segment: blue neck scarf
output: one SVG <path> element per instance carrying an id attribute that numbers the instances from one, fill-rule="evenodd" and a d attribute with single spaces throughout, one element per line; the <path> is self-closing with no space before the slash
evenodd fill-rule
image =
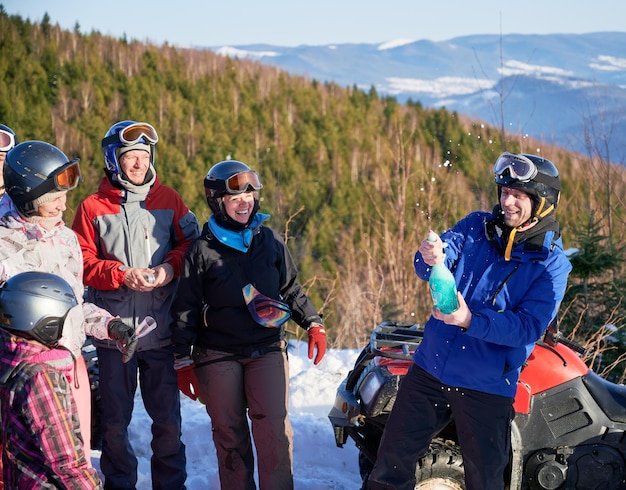
<path id="1" fill-rule="evenodd" d="M 270 214 L 257 213 L 253 218 L 251 223 L 245 229 L 236 231 L 225 228 L 219 225 L 213 215 L 209 218 L 208 222 L 209 228 L 213 235 L 217 239 L 223 244 L 233 249 L 246 253 L 251 244 L 254 232 L 264 221 L 270 218 Z"/>

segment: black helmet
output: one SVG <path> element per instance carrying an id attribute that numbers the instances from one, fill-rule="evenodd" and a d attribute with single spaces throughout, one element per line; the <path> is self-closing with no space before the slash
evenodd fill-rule
<path id="1" fill-rule="evenodd" d="M 236 160 L 227 160 L 215 164 L 209 171 L 204 180 L 204 187 L 208 205 L 217 220 L 222 224 L 229 224 L 236 229 L 243 228 L 241 224 L 234 221 L 225 213 L 222 202 L 222 197 L 227 194 L 238 194 L 246 192 L 255 191 L 255 205 L 253 211 L 247 224 L 249 224 L 259 208 L 258 197 L 257 193 L 262 187 L 260 179 L 257 173 L 244 163 Z"/>
<path id="2" fill-rule="evenodd" d="M 32 338 L 50 347 L 56 346 L 62 334 L 64 322 L 69 311 L 78 304 L 75 294 L 70 285 L 62 278 L 54 274 L 32 271 L 17 274 L 8 279 L 0 288 L 0 326 L 25 338 Z"/>
<path id="3" fill-rule="evenodd" d="M 36 214 L 36 207 L 34 201 L 49 192 L 64 191 L 75 188 L 82 179 L 78 158 L 70 161 L 60 149 L 48 143 L 41 141 L 26 141 L 15 146 L 12 150 L 8 152 L 3 171 L 6 191 L 11 198 L 22 215 L 28 217 Z"/>
<path id="4" fill-rule="evenodd" d="M 10 150 L 18 143 L 17 138 L 14 131 L 9 127 L 3 124 L 0 124 L 0 152 L 6 152 Z"/>
<path id="5" fill-rule="evenodd" d="M 529 154 L 516 154 L 505 152 L 499 157 L 494 165 L 495 182 L 498 186 L 498 193 L 499 197 L 501 187 L 508 187 L 522 190 L 531 196 L 533 200 L 533 217 L 540 219 L 554 212 L 559 202 L 561 189 L 558 170 L 552 162 L 542 157 Z"/>

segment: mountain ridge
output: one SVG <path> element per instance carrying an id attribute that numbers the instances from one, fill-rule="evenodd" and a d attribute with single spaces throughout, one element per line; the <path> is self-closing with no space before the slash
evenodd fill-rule
<path id="1" fill-rule="evenodd" d="M 555 34 L 533 35 L 521 34 L 495 35 L 491 34 L 462 36 L 443 41 L 415 40 L 394 40 L 375 44 L 359 43 L 285 47 L 263 44 L 203 47 L 232 58 L 248 58 L 277 67 L 291 73 L 324 82 L 333 82 L 343 86 L 356 86 L 366 91 L 374 87 L 379 94 L 396 97 L 400 102 L 418 101 L 427 107 L 446 108 L 497 126 L 581 153 L 598 153 L 606 160 L 624 164 L 626 160 L 626 52 L 626 32 L 596 32 L 585 34 Z"/>

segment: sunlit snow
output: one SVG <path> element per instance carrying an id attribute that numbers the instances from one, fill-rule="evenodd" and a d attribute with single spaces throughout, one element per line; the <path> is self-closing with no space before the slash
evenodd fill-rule
<path id="1" fill-rule="evenodd" d="M 224 46 L 215 51 L 217 52 L 215 53 L 225 56 L 233 58 L 254 58 L 273 57 L 280 56 L 280 53 L 273 51 L 258 51 L 244 50 L 237 48 L 228 46 Z"/>
<path id="2" fill-rule="evenodd" d="M 488 89 L 495 85 L 493 81 L 486 79 L 478 79 L 458 77 L 442 77 L 432 80 L 391 77 L 386 79 L 388 83 L 386 89 L 389 93 L 394 94 L 409 92 L 415 92 L 424 93 L 438 97 L 446 97 L 452 95 L 470 94 L 482 89 Z"/>
<path id="3" fill-rule="evenodd" d="M 377 49 L 381 51 L 384 50 L 391 49 L 406 45 L 415 42 L 415 39 L 398 39 L 396 40 L 388 41 L 379 45 Z"/>
<path id="4" fill-rule="evenodd" d="M 626 70 L 626 58 L 620 58 L 612 56 L 600 55 L 588 65 L 592 68 L 604 71 L 622 71 Z"/>
<path id="5" fill-rule="evenodd" d="M 307 358 L 307 343 L 291 341 L 289 353 L 290 383 L 290 418 L 294 431 L 293 451 L 294 457 L 294 490 L 357 490 L 361 484 L 358 467 L 358 450 L 350 439 L 343 448 L 336 447 L 332 426 L 327 416 L 334 402 L 336 389 L 353 365 L 360 350 L 329 350 L 320 364 L 316 366 Z M 220 489 L 216 455 L 211 434 L 211 422 L 202 404 L 182 396 L 181 404 L 183 425 L 183 441 L 186 446 L 187 468 L 188 475 L 186 486 L 188 490 L 216 490 Z M 136 490 L 151 490 L 150 463 L 151 421 L 147 415 L 138 391 L 135 401 L 135 408 L 129 431 L 131 442 L 139 461 L 139 479 Z M 92 451 L 92 461 L 95 468 L 99 469 L 100 451 Z"/>

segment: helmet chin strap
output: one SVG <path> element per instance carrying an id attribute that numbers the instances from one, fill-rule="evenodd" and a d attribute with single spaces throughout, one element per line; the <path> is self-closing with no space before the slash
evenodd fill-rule
<path id="1" fill-rule="evenodd" d="M 555 208 L 556 207 L 552 204 L 545 209 L 544 208 L 545 204 L 547 203 L 545 198 L 541 196 L 540 200 L 541 199 L 538 207 L 536 212 L 535 213 L 535 218 L 538 220 L 543 218 L 553 212 Z"/>

